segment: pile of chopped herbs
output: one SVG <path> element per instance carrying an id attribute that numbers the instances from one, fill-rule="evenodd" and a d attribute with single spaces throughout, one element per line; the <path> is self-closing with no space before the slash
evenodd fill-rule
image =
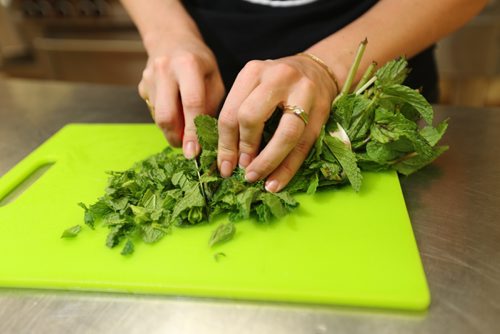
<path id="1" fill-rule="evenodd" d="M 366 44 L 365 40 L 360 46 L 344 87 L 333 103 L 329 119 L 304 163 L 288 185 L 279 193 L 266 192 L 263 180 L 252 184 L 244 180 L 244 170 L 237 168 L 230 178 L 221 178 L 216 167 L 218 135 L 216 119 L 206 115 L 198 116 L 195 120 L 199 141 L 202 147 L 200 156 L 189 161 L 180 153 L 168 147 L 161 152 L 137 163 L 128 170 L 111 172 L 105 194 L 95 203 L 87 207 L 82 203 L 85 224 L 92 229 L 99 225 L 110 229 L 105 244 L 111 248 L 121 245 L 121 254 L 126 255 L 134 252 L 134 242 L 155 243 L 171 232 L 174 227 L 206 223 L 216 216 L 227 215 L 230 222 L 218 226 L 209 238 L 209 246 L 231 239 L 235 232 L 235 222 L 249 218 L 265 223 L 288 214 L 298 203 L 291 195 L 303 192 L 314 194 L 318 189 L 351 185 L 355 191 L 359 191 L 362 184 L 362 171 L 379 171 L 391 169 L 405 175 L 409 175 L 430 163 L 446 150 L 447 146 L 436 146 L 447 128 L 447 122 L 443 121 L 434 128 L 432 107 L 418 91 L 402 85 L 409 71 L 407 62 L 403 57 L 392 61 L 375 71 L 375 64 L 370 65 L 355 89 L 350 89 Z M 263 147 L 269 141 L 277 126 L 281 114 L 278 109 L 266 124 L 263 137 Z M 78 225 L 65 230 L 62 237 L 74 237 L 81 231 Z"/>

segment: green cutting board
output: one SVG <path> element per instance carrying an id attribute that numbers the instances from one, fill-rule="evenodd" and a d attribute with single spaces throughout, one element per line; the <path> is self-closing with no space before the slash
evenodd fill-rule
<path id="1" fill-rule="evenodd" d="M 38 168 L 49 163 L 54 163 L 41 177 L 12 202 L 0 207 L 0 286 L 9 287 L 104 291 L 217 297 L 256 300 L 349 305 L 418 310 L 427 309 L 430 299 L 428 288 L 396 173 L 365 174 L 362 189 L 358 194 L 348 187 L 338 190 L 324 191 L 312 196 L 296 196 L 301 206 L 288 216 L 270 224 L 260 224 L 254 221 L 237 222 L 237 233 L 232 241 L 213 248 L 208 248 L 208 239 L 215 225 L 208 224 L 187 228 L 176 228 L 160 242 L 152 245 L 137 243 L 135 253 L 129 257 L 120 256 L 120 249 L 110 249 L 105 246 L 106 229 L 98 228 L 94 231 L 85 227 L 75 239 L 60 239 L 63 229 L 83 222 L 83 210 L 77 206 L 78 202 L 92 203 L 103 193 L 107 180 L 105 171 L 126 169 L 135 162 L 161 150 L 165 144 L 162 134 L 152 125 L 96 125 L 77 124 L 66 126 L 27 157 L 0 179 L 0 198 L 4 197 Z M 226 257 L 213 258 L 216 252 L 223 252 Z"/>

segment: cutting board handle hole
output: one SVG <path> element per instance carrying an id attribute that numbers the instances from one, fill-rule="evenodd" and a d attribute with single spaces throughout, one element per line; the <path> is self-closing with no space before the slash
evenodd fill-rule
<path id="1" fill-rule="evenodd" d="M 39 179 L 53 166 L 55 162 L 43 162 L 43 163 L 36 165 L 31 169 L 26 172 L 18 183 L 11 186 L 10 189 L 6 189 L 5 193 L 0 192 L 0 207 L 4 206 L 14 201 L 21 195 L 33 184 Z"/>

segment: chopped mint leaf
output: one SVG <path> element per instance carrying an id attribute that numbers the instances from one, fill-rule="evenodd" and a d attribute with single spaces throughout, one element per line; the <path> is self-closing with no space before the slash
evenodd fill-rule
<path id="1" fill-rule="evenodd" d="M 222 252 L 218 252 L 214 254 L 214 258 L 216 262 L 220 262 L 219 261 L 222 257 L 226 257 L 226 254 Z"/>
<path id="2" fill-rule="evenodd" d="M 129 255 L 133 253 L 134 251 L 134 245 L 132 241 L 131 240 L 127 240 L 121 252 L 121 255 Z"/>
<path id="3" fill-rule="evenodd" d="M 217 244 L 228 241 L 228 240 L 232 239 L 236 231 L 235 224 L 233 223 L 229 223 L 225 224 L 220 224 L 213 232 L 210 238 L 209 243 L 210 248 L 216 244 Z"/>
<path id="4" fill-rule="evenodd" d="M 148 225 L 146 224 L 142 224 L 141 227 L 141 234 L 142 240 L 146 243 L 154 243 L 160 240 L 166 234 L 164 229 L 160 226 L 155 226 L 155 224 Z"/>
<path id="5" fill-rule="evenodd" d="M 80 225 L 76 225 L 67 229 L 62 233 L 61 238 L 73 238 L 77 236 L 80 232 L 81 231 L 81 227 Z"/>

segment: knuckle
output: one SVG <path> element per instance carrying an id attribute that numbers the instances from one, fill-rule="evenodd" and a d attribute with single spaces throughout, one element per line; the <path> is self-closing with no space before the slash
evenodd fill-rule
<path id="1" fill-rule="evenodd" d="M 311 146 L 312 146 L 315 140 L 319 137 L 321 132 L 321 128 L 314 128 L 309 130 L 311 141 Z"/>
<path id="2" fill-rule="evenodd" d="M 302 133 L 301 127 L 300 129 L 301 124 L 297 122 L 295 122 L 288 125 L 282 130 L 281 137 L 282 137 L 284 142 L 287 143 L 296 143 L 299 139 Z"/>
<path id="3" fill-rule="evenodd" d="M 194 137 L 195 139 L 197 138 L 196 133 L 196 127 L 194 123 L 192 122 L 188 122 L 185 124 L 184 131 L 184 136 L 187 137 Z"/>
<path id="4" fill-rule="evenodd" d="M 259 168 L 258 168 L 261 174 L 267 175 L 271 173 L 276 167 L 279 163 L 281 161 L 274 161 L 270 158 L 264 158 L 266 159 L 262 159 L 259 163 Z"/>
<path id="5" fill-rule="evenodd" d="M 221 113 L 218 120 L 218 126 L 224 128 L 231 128 L 236 127 L 237 123 L 235 119 L 227 113 Z"/>
<path id="6" fill-rule="evenodd" d="M 244 141 L 240 141 L 239 146 L 240 146 L 239 148 L 241 152 L 250 153 L 254 153 L 257 149 L 256 145 L 255 145 L 252 143 Z"/>
<path id="7" fill-rule="evenodd" d="M 162 110 L 156 110 L 155 115 L 155 119 L 158 126 L 163 129 L 170 130 L 175 128 L 176 127 L 177 119 L 175 113 L 171 112 L 167 112 Z"/>
<path id="8" fill-rule="evenodd" d="M 307 77 L 306 77 L 302 79 L 300 84 L 301 88 L 302 91 L 310 95 L 317 91 L 317 85 L 314 81 Z"/>
<path id="9" fill-rule="evenodd" d="M 205 102 L 202 95 L 197 93 L 191 93 L 189 94 L 185 94 L 187 95 L 182 98 L 183 107 L 186 108 L 195 108 L 197 109 L 202 108 L 205 106 Z"/>
<path id="10" fill-rule="evenodd" d="M 155 71 L 156 72 L 162 72 L 166 70 L 168 68 L 170 64 L 170 60 L 166 57 L 158 57 L 153 60 L 153 68 Z M 146 68 L 145 73 L 147 70 Z"/>
<path id="11" fill-rule="evenodd" d="M 238 110 L 238 119 L 241 126 L 246 127 L 254 127 L 259 122 L 253 109 L 247 105 L 243 104 Z"/>
<path id="12" fill-rule="evenodd" d="M 249 75 L 256 74 L 259 72 L 260 72 L 264 65 L 262 61 L 256 60 L 252 60 L 248 62 L 247 62 L 243 68 L 242 70 L 243 72 L 248 74 Z"/>
<path id="13" fill-rule="evenodd" d="M 283 76 L 287 78 L 291 78 L 295 77 L 301 73 L 296 68 L 289 64 L 283 63 L 278 63 L 274 66 L 274 70 L 278 75 Z"/>
<path id="14" fill-rule="evenodd" d="M 295 174 L 296 170 L 296 169 L 292 167 L 288 161 L 285 161 L 281 164 L 280 169 L 280 174 L 285 176 L 285 179 L 289 179 Z"/>
<path id="15" fill-rule="evenodd" d="M 229 143 L 219 141 L 218 146 L 218 155 L 224 159 L 224 157 L 226 157 L 231 158 L 236 152 L 235 148 L 228 144 Z"/>
<path id="16" fill-rule="evenodd" d="M 144 69 L 142 73 L 142 78 L 145 80 L 149 80 L 152 76 L 151 69 L 148 67 Z"/>
<path id="17" fill-rule="evenodd" d="M 181 145 L 181 141 L 180 137 L 176 134 L 172 132 L 167 132 L 165 135 L 167 139 L 168 142 L 174 147 L 180 147 Z"/>
<path id="18" fill-rule="evenodd" d="M 325 123 L 329 116 L 331 107 L 331 101 L 325 101 L 327 100 L 323 101 L 317 101 L 314 108 L 317 112 L 316 113 L 320 115 L 321 120 L 322 124 Z M 315 130 L 317 133 L 318 136 L 319 134 L 320 129 Z"/>
<path id="19" fill-rule="evenodd" d="M 184 67 L 189 68 L 198 68 L 199 66 L 199 60 L 197 56 L 192 53 L 185 53 L 176 58 L 175 63 L 176 66 Z"/>
<path id="20" fill-rule="evenodd" d="M 139 94 L 139 96 L 141 96 L 143 98 L 147 97 L 146 94 L 145 85 L 144 81 L 141 81 L 137 86 L 137 90 Z"/>
<path id="21" fill-rule="evenodd" d="M 307 142 L 304 140 L 302 140 L 298 142 L 294 149 L 302 156 L 306 156 L 308 154 L 311 147 L 311 145 Z"/>
<path id="22" fill-rule="evenodd" d="M 214 89 L 215 94 L 214 95 L 218 98 L 216 99 L 222 100 L 226 92 L 226 89 L 224 84 L 221 78 L 220 77 L 217 81 L 217 82 Z"/>

